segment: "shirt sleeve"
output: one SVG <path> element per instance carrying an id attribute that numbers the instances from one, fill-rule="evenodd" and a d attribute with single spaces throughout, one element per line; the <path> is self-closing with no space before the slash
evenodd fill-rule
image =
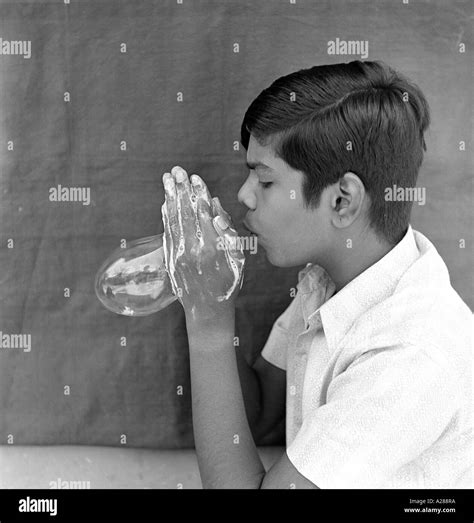
<path id="1" fill-rule="evenodd" d="M 285 311 L 278 317 L 273 326 L 266 343 L 261 352 L 261 356 L 267 361 L 281 369 L 286 371 L 287 367 L 287 351 L 292 342 L 297 325 L 297 321 L 300 304 L 299 303 L 300 298 L 298 292 L 295 297 Z"/>
<path id="2" fill-rule="evenodd" d="M 327 388 L 327 403 L 305 414 L 301 428 L 287 450 L 288 457 L 298 471 L 320 488 L 381 488 L 398 469 L 416 458 L 436 441 L 451 420 L 460 404 L 457 382 L 449 368 L 430 356 L 430 351 L 412 345 L 369 351 L 353 361 L 345 371 L 335 377 Z"/>

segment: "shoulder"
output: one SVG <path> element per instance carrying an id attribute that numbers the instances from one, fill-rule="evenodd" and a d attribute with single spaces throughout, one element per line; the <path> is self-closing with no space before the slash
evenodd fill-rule
<path id="1" fill-rule="evenodd" d="M 392 295 L 363 314 L 356 320 L 342 342 L 350 341 L 351 344 L 367 348 L 375 348 L 386 345 L 401 344 L 420 346 L 429 345 L 449 353 L 450 347 L 468 356 L 467 351 L 470 340 L 473 316 L 469 308 L 452 288 L 444 289 L 426 289 L 423 293 L 417 288 L 406 287 L 397 291 Z"/>
<path id="2" fill-rule="evenodd" d="M 357 319 L 337 347 L 334 356 L 333 377 L 338 376 L 350 367 L 359 366 L 358 373 L 367 373 L 382 372 L 390 374 L 412 373 L 414 368 L 418 369 L 419 380 L 439 380 L 441 389 L 452 389 L 452 394 L 463 394 L 470 381 L 470 370 L 472 366 L 472 334 L 473 317 L 468 307 L 454 291 L 429 289 L 422 294 L 409 287 L 398 290 L 387 299 L 368 310 Z"/>

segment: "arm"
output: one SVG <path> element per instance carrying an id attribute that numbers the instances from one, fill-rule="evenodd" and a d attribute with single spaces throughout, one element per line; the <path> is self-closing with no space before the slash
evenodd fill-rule
<path id="1" fill-rule="evenodd" d="M 204 488 L 286 488 L 318 488 L 298 472 L 284 453 L 278 462 L 266 473 L 258 454 L 247 419 L 237 366 L 237 359 L 233 345 L 234 323 L 234 309 L 230 308 L 212 321 L 206 322 L 195 321 L 187 315 L 187 325 L 190 347 L 193 424 L 195 441 L 199 467 Z M 260 430 L 272 426 L 271 415 L 261 416 Z M 278 412 L 278 406 L 274 412 Z"/>
<path id="2" fill-rule="evenodd" d="M 247 362 L 241 350 L 238 346 L 235 350 L 241 387 L 245 405 L 247 417 L 255 442 L 266 445 L 266 440 L 272 441 L 276 440 L 284 440 L 285 434 L 286 371 L 275 366 L 259 355 L 251 367 Z"/>
<path id="3" fill-rule="evenodd" d="M 233 345 L 234 325 L 234 309 L 230 308 L 218 317 L 218 321 L 206 322 L 195 322 L 192 318 L 186 317 L 190 351 L 193 422 L 195 442 L 199 467 L 204 488 L 259 488 L 265 474 L 264 468 L 260 460 L 247 420 L 237 367 L 237 361 Z"/>
<path id="4" fill-rule="evenodd" d="M 195 175 L 192 190 L 185 172 L 175 167 L 171 174 L 165 173 L 163 178 L 167 200 L 162 208 L 165 232 L 164 241 L 165 261 L 173 288 L 185 311 L 190 353 L 194 437 L 203 486 L 214 488 L 293 488 L 291 485 L 315 487 L 297 472 L 285 454 L 266 475 L 255 445 L 247 419 L 233 343 L 235 315 L 235 299 L 240 289 L 245 259 L 241 249 L 222 250 L 219 246 L 221 239 L 232 240 L 236 232 L 225 219 L 228 215 L 219 206 L 210 206 L 211 200 L 204 182 Z M 213 218 L 210 211 L 223 211 Z"/>

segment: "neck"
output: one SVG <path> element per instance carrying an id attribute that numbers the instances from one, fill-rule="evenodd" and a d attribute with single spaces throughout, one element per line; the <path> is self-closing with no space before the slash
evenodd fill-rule
<path id="1" fill-rule="evenodd" d="M 328 262 L 326 270 L 336 286 L 335 293 L 339 292 L 343 287 L 381 259 L 395 247 L 385 242 L 381 242 L 373 237 L 362 242 L 358 241 L 358 245 L 351 248 L 347 248 L 344 243 L 341 250 L 333 256 L 332 260 Z"/>

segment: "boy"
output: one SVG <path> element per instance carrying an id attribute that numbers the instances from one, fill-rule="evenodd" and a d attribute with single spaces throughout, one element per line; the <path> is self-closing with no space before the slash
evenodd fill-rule
<path id="1" fill-rule="evenodd" d="M 250 173 L 237 197 L 248 210 L 244 224 L 254 233 L 272 265 L 286 267 L 308 264 L 299 274 L 298 291 L 290 306 L 276 321 L 265 347 L 251 369 L 233 345 L 235 302 L 242 280 L 244 258 L 238 249 L 218 250 L 215 242 L 236 235 L 228 215 L 210 195 L 200 177 L 192 176 L 193 187 L 179 166 L 163 176 L 167 198 L 163 208 L 167 265 L 176 292 L 185 310 L 190 350 L 194 437 L 203 487 L 208 488 L 472 488 L 471 353 L 470 335 L 471 311 L 451 286 L 447 269 L 432 243 L 408 224 L 413 201 L 388 197 L 388 187 L 414 188 L 426 145 L 422 136 L 429 124 L 429 107 L 419 88 L 381 62 L 356 62 L 315 67 L 280 78 L 256 98 L 245 114 L 241 133 Z M 286 451 L 267 473 L 262 465 L 254 442 L 272 431 L 284 418 L 286 402 Z"/>

